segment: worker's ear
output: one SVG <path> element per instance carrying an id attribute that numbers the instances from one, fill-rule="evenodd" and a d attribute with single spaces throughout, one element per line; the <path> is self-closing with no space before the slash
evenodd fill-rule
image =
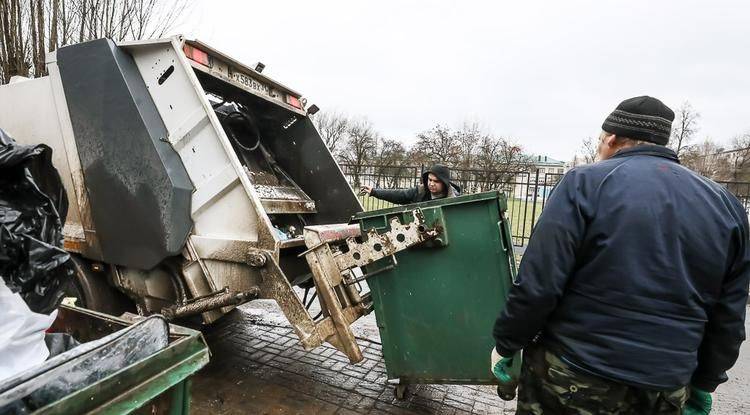
<path id="1" fill-rule="evenodd" d="M 607 134 L 604 139 L 604 141 L 603 141 L 606 146 L 610 148 L 614 148 L 617 144 L 617 139 L 618 137 L 614 134 Z"/>

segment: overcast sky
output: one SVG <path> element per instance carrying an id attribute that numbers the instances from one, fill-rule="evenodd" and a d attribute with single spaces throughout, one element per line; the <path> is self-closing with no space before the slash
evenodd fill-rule
<path id="1" fill-rule="evenodd" d="M 324 110 L 335 110 L 368 118 L 384 136 L 411 142 L 416 134 L 438 123 L 455 127 L 466 121 L 477 121 L 494 134 L 515 138 L 529 153 L 542 154 L 569 161 L 585 137 L 597 135 L 604 117 L 623 99 L 646 94 L 660 98 L 675 111 L 687 99 L 701 115 L 699 138 L 709 137 L 727 144 L 738 133 L 750 131 L 750 2 L 746 1 L 503 1 L 279 1 L 203 1 L 199 1 L 177 31 L 204 41 L 249 65 L 261 60 L 266 66 L 264 73 L 298 91 Z"/>

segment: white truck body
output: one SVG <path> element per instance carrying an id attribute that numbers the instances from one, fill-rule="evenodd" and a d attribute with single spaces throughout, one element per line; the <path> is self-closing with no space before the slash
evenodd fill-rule
<path id="1" fill-rule="evenodd" d="M 160 155 L 176 153 L 192 187 L 188 206 L 164 205 L 160 212 L 146 212 L 157 220 L 165 220 L 177 210 L 189 209 L 189 231 L 177 251 L 155 257 L 160 260 L 145 265 L 123 259 L 139 248 L 138 243 L 114 241 L 117 237 L 103 228 L 129 224 L 103 223 L 101 218 L 130 217 L 126 201 L 119 212 L 109 204 L 107 212 L 96 211 L 104 206 L 95 195 L 108 189 L 96 186 L 90 160 L 96 160 L 96 152 L 114 144 L 94 127 L 107 126 L 108 118 L 84 126 L 77 120 L 93 111 L 81 112 L 75 97 L 85 97 L 87 102 L 97 102 L 96 91 L 87 90 L 86 79 L 70 80 L 70 66 L 80 64 L 69 60 L 62 67 L 57 59 L 72 50 L 52 52 L 47 57 L 48 76 L 30 80 L 18 79 L 0 87 L 0 127 L 22 144 L 44 143 L 53 149 L 53 163 L 60 173 L 68 197 L 69 207 L 64 228 L 65 246 L 83 266 L 79 272 L 85 292 L 92 276 L 103 280 L 132 299 L 143 314 L 162 312 L 177 316 L 200 315 L 205 323 L 211 323 L 238 304 L 256 297 L 276 299 L 307 349 L 329 341 L 356 360 L 332 322 L 327 311 L 315 322 L 292 287 L 296 284 L 312 287 L 311 273 L 301 254 L 306 248 L 301 231 L 304 226 L 347 221 L 351 215 L 363 209 L 313 126 L 300 94 L 204 44 L 177 36 L 163 39 L 108 44 L 134 64 L 151 101 L 144 106 L 144 97 L 133 91 L 134 103 L 127 102 L 147 119 L 148 108 L 155 108 L 159 116 L 151 115 L 152 123 L 160 119 L 167 134 L 154 143 Z M 230 104 L 256 116 L 262 155 L 255 149 L 238 151 L 239 142 L 226 134 L 234 113 L 224 116 L 218 111 Z M 343 311 L 349 324 L 369 311 L 367 301 L 340 286 L 341 281 L 328 281 L 329 288 L 337 293 L 341 304 L 324 305 L 323 310 L 335 307 Z M 132 182 L 110 165 L 108 172 L 122 179 L 124 201 L 137 199 Z M 106 107 L 119 97 L 102 87 L 101 106 Z M 262 172 L 253 171 L 253 159 L 270 168 Z M 278 184 L 261 183 L 262 175 L 271 175 Z M 164 164 L 163 173 L 169 178 L 175 165 Z M 138 163 L 126 154 L 121 154 L 124 163 Z M 120 114 L 105 114 L 114 122 Z M 210 96 L 216 96 L 222 103 L 212 102 Z M 122 84 L 132 89 L 133 73 L 129 83 Z M 81 64 L 86 71 L 96 70 Z"/>

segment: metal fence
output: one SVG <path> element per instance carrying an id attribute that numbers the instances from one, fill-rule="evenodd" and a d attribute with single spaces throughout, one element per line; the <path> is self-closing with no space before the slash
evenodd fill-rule
<path id="1" fill-rule="evenodd" d="M 718 181 L 716 182 L 725 187 L 739 199 L 743 206 L 746 212 L 750 213 L 750 182 L 732 181 Z"/>
<path id="2" fill-rule="evenodd" d="M 511 221 L 511 228 L 514 244 L 518 246 L 525 245 L 552 189 L 563 175 L 555 173 L 542 173 L 539 169 L 531 172 L 490 171 L 466 169 L 451 169 L 454 182 L 460 186 L 463 194 L 499 189 L 506 195 L 508 203 L 507 214 Z M 392 189 L 413 187 L 420 183 L 424 166 L 397 166 L 340 164 L 341 168 L 350 184 L 357 191 L 363 186 Z M 373 210 L 391 207 L 391 203 L 368 196 L 359 196 L 365 210 Z"/>
<path id="3" fill-rule="evenodd" d="M 452 169 L 452 175 L 456 184 L 460 185 L 463 194 L 499 189 L 506 195 L 508 203 L 507 214 L 511 221 L 511 229 L 514 245 L 523 247 L 528 241 L 532 230 L 544 207 L 551 190 L 563 175 L 556 173 L 542 173 L 540 169 L 529 172 L 486 171 L 466 169 Z M 341 168 L 349 182 L 357 192 L 362 185 L 388 189 L 413 187 L 420 183 L 424 166 L 395 166 L 369 165 L 359 166 L 348 164 L 340 164 Z M 726 181 L 717 181 L 741 201 L 746 211 L 750 212 L 750 182 Z M 368 196 L 359 196 L 366 211 L 392 207 L 391 203 Z"/>

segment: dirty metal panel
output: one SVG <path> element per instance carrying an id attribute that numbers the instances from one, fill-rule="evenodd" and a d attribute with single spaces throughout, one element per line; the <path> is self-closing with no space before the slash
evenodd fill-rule
<path id="1" fill-rule="evenodd" d="M 169 133 L 169 140 L 173 143 L 196 189 L 192 201 L 193 235 L 250 241 L 257 241 L 265 247 L 272 247 L 275 241 L 270 232 L 272 225 L 264 213 L 259 199 L 252 188 L 252 184 L 244 170 L 205 95 L 206 91 L 182 50 L 183 44 L 180 36 L 152 44 L 140 42 L 128 43 L 125 48 L 133 57 L 157 109 Z M 163 82 L 159 82 L 167 72 L 170 76 Z"/>
<path id="2" fill-rule="evenodd" d="M 324 318 L 316 323 L 316 329 L 320 336 L 330 343 L 336 346 L 337 349 L 341 350 L 341 346 L 335 345 L 334 340 L 336 337 L 336 329 L 330 316 Z M 358 306 L 353 307 L 349 307 L 343 310 L 344 321 L 349 325 L 353 324 L 356 321 L 363 315 L 363 308 Z"/>
<path id="3" fill-rule="evenodd" d="M 266 185 L 255 184 L 254 187 L 258 195 L 262 199 L 287 200 L 310 201 L 312 200 L 301 190 L 295 187 Z"/>
<path id="4" fill-rule="evenodd" d="M 363 357 L 349 326 L 360 317 L 369 313 L 370 309 L 361 304 L 342 308 L 334 292 L 334 287 L 324 276 L 328 274 L 319 270 L 321 266 L 331 267 L 336 265 L 330 260 L 330 252 L 327 260 L 323 259 L 323 265 L 319 260 L 316 252 L 311 252 L 312 257 L 308 257 L 316 281 L 316 285 L 326 317 L 317 322 L 313 320 L 270 252 L 255 251 L 261 253 L 263 259 L 256 263 L 262 277 L 258 284 L 262 298 L 274 298 L 293 328 L 305 350 L 311 350 L 327 341 L 338 350 L 347 355 L 352 363 L 360 362 Z"/>
<path id="5" fill-rule="evenodd" d="M 305 216 L 306 224 L 313 225 L 348 222 L 352 215 L 362 210 L 362 206 L 353 191 L 333 157 L 318 133 L 309 117 L 299 118 L 289 127 L 285 129 L 280 126 L 277 130 L 269 133 L 289 139 L 274 140 L 268 143 L 269 151 L 276 156 L 276 161 L 315 204 L 317 213 Z"/>
<path id="6" fill-rule="evenodd" d="M 295 187 L 254 184 L 254 188 L 260 199 L 264 209 L 269 214 L 315 213 L 316 209 L 315 202 L 310 199 L 301 189 Z"/>
<path id="7" fill-rule="evenodd" d="M 262 298 L 268 298 L 275 299 L 287 319 L 293 327 L 303 346 L 306 350 L 310 350 L 322 344 L 324 339 L 319 336 L 314 322 L 297 295 L 294 291 L 278 265 L 269 254 L 265 254 L 267 263 L 260 270 L 262 277 L 260 286 Z"/>
<path id="8" fill-rule="evenodd" d="M 186 283 L 193 297 L 196 297 L 208 294 L 216 290 L 211 284 L 212 281 L 205 276 L 204 269 L 199 261 L 195 260 L 184 265 L 182 274 L 185 278 Z M 203 324 L 209 324 L 219 319 L 223 314 L 222 312 L 214 310 L 202 314 Z"/>
<path id="9" fill-rule="evenodd" d="M 341 271 L 336 264 L 333 254 L 329 245 L 320 240 L 314 232 L 305 231 L 305 239 L 308 246 L 317 246 L 317 248 L 308 251 L 305 256 L 312 272 L 316 290 L 321 300 L 321 307 L 325 309 L 332 322 L 336 332 L 336 339 L 338 344 L 334 344 L 338 349 L 345 353 L 352 363 L 356 363 L 364 359 L 361 350 L 356 342 L 355 337 L 345 316 L 344 311 L 346 304 L 342 304 L 337 295 L 335 288 L 342 283 Z"/>
<path id="10" fill-rule="evenodd" d="M 212 260 L 204 259 L 203 262 L 208 270 L 212 280 L 217 289 L 222 289 L 227 286 L 231 292 L 249 292 L 260 284 L 262 278 L 257 268 L 251 267 L 247 264 L 218 260 Z"/>
<path id="11" fill-rule="evenodd" d="M 235 186 L 239 186 L 239 178 L 232 165 L 226 165 L 220 171 L 201 183 L 194 193 L 192 201 L 192 213 L 194 214 L 208 207 L 215 201 L 228 192 Z"/>
<path id="12" fill-rule="evenodd" d="M 258 241 L 246 241 L 213 237 L 208 237 L 193 235 L 191 238 L 192 245 L 198 258 L 206 260 L 216 260 L 246 264 L 248 261 L 250 251 L 258 247 Z"/>
<path id="13" fill-rule="evenodd" d="M 261 202 L 264 209 L 267 214 L 297 214 L 316 213 L 315 202 L 311 201 L 285 200 L 262 199 Z"/>
<path id="14" fill-rule="evenodd" d="M 361 235 L 360 227 L 358 225 L 344 224 L 332 224 L 330 225 L 314 225 L 305 227 L 305 230 L 316 233 L 319 239 L 323 242 L 337 241 L 357 237 Z"/>
<path id="15" fill-rule="evenodd" d="M 427 227 L 423 213 L 419 208 L 412 212 L 414 221 L 404 224 L 396 217 L 392 217 L 389 222 L 391 228 L 387 231 L 379 234 L 374 228 L 367 231 L 367 241 L 359 242 L 353 238 L 347 238 L 346 243 L 349 251 L 336 256 L 336 262 L 341 270 L 364 266 L 371 263 L 394 254 L 410 247 L 440 236 L 442 227 L 433 223 L 433 227 Z"/>
<path id="16" fill-rule="evenodd" d="M 298 237 L 289 239 L 277 242 L 278 249 L 282 250 L 292 248 L 300 247 L 305 245 L 303 237 Z"/>
<path id="17" fill-rule="evenodd" d="M 111 40 L 102 39 L 61 48 L 57 52 L 57 62 L 68 107 L 93 218 L 104 261 L 120 265 L 146 269 L 150 269 L 166 257 L 179 254 L 191 229 L 190 204 L 193 187 L 180 158 L 167 141 L 167 131 L 131 56 L 118 48 Z"/>
<path id="18" fill-rule="evenodd" d="M 89 258 L 101 261 L 101 252 L 89 211 L 88 197 L 85 191 L 81 169 L 68 113 L 67 105 L 60 80 L 56 62 L 56 51 L 48 53 L 45 60 L 49 76 L 0 86 L 0 126 L 21 144 L 36 144 L 42 142 L 52 147 L 52 161 L 59 173 L 68 196 L 69 206 L 65 223 L 83 226 L 85 241 L 76 251 Z"/>

